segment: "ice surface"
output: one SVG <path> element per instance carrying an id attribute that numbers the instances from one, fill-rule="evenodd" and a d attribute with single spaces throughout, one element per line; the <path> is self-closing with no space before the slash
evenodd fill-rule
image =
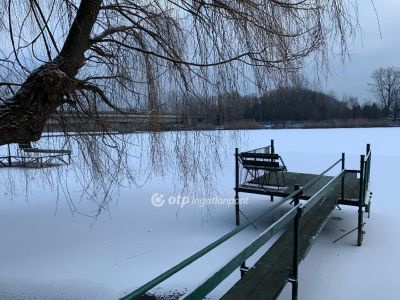
<path id="1" fill-rule="evenodd" d="M 198 204 L 153 206 L 150 200 L 154 193 L 162 194 L 166 200 L 179 193 L 179 177 L 173 172 L 166 172 L 166 177 L 152 175 L 145 186 L 121 188 L 118 202 L 95 221 L 84 216 L 71 214 L 67 202 L 61 193 L 57 200 L 57 189 L 48 186 L 39 170 L 25 171 L 1 168 L 0 179 L 3 183 L 0 204 L 0 299 L 115 299 L 145 283 L 234 228 L 234 208 L 230 205 L 216 205 L 203 207 Z M 318 173 L 338 159 L 342 151 L 346 153 L 347 168 L 358 168 L 360 154 L 365 153 L 365 143 L 371 143 L 372 151 L 371 189 L 373 193 L 371 219 L 367 219 L 364 247 L 355 247 L 356 231 L 334 244 L 331 242 L 357 226 L 356 209 L 344 207 L 342 211 L 335 211 L 304 262 L 300 266 L 299 299 L 396 299 L 399 280 L 397 272 L 400 266 L 398 258 L 400 218 L 397 210 L 398 198 L 392 191 L 399 185 L 400 155 L 400 128 L 364 129 L 258 130 L 243 132 L 240 140 L 229 139 L 222 146 L 223 171 L 214 170 L 216 177 L 215 191 L 201 197 L 233 197 L 234 173 L 233 151 L 237 144 L 243 151 L 266 145 L 271 138 L 275 139 L 276 151 L 283 156 L 289 171 L 296 171 Z M 171 290 L 189 290 L 224 263 L 286 211 L 287 206 L 242 233 L 161 285 L 157 291 L 162 293 Z M 249 218 L 255 216 L 270 203 L 265 197 L 254 195 L 243 195 L 249 198 L 248 205 L 242 205 L 243 213 Z M 236 272 L 209 296 L 216 299 L 240 276 Z M 72 197 L 78 197 L 78 186 L 72 172 L 67 172 L 66 177 L 70 184 Z M 280 299 L 290 299 L 290 284 L 282 294 Z M 90 205 L 83 201 L 79 204 L 82 210 L 90 209 Z M 248 262 L 252 262 L 266 250 L 268 244 Z M 27 173 L 30 179 L 27 199 L 26 188 Z M 191 198 L 197 196 L 189 190 L 184 196 Z"/>

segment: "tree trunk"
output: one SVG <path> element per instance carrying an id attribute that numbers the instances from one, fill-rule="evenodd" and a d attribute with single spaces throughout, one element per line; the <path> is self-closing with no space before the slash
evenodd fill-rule
<path id="1" fill-rule="evenodd" d="M 65 42 L 61 51 L 57 57 L 52 61 L 43 65 L 31 73 L 16 94 L 12 97 L 0 104 L 0 145 L 12 143 L 23 143 L 39 140 L 44 127 L 51 114 L 55 112 L 56 108 L 62 105 L 64 97 L 73 93 L 76 89 L 76 82 L 74 78 L 85 62 L 84 53 L 88 49 L 89 43 L 90 35 L 97 18 L 102 2 L 101 0 L 82 0 Z"/>

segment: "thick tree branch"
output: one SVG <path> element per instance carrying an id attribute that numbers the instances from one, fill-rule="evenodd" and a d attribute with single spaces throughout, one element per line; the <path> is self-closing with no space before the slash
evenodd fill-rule
<path id="1" fill-rule="evenodd" d="M 77 87 L 75 76 L 83 65 L 85 61 L 84 55 L 90 44 L 89 39 L 98 15 L 102 0 L 82 0 L 75 19 L 72 25 L 62 49 L 54 61 L 44 64 L 32 73 L 21 86 L 17 93 L 11 98 L 0 104 L 0 145 L 11 143 L 28 142 L 38 140 L 47 121 L 57 108 L 64 103 L 64 97 L 74 93 Z"/>
<path id="2" fill-rule="evenodd" d="M 55 61 L 59 64 L 61 70 L 65 72 L 69 77 L 74 77 L 85 62 L 84 53 L 88 48 L 90 43 L 89 41 L 92 30 L 97 18 L 102 2 L 101 0 L 82 0 L 76 16 L 67 37 L 63 47 Z"/>

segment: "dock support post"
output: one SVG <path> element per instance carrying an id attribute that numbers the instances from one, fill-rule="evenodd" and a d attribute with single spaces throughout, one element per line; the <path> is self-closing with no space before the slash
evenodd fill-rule
<path id="1" fill-rule="evenodd" d="M 11 155 L 10 144 L 8 144 L 8 164 L 10 168 L 12 165 L 12 160 Z"/>
<path id="2" fill-rule="evenodd" d="M 343 202 L 344 198 L 344 183 L 345 177 L 343 176 L 341 180 L 341 199 Z M 341 164 L 342 170 L 345 170 L 345 153 L 342 153 L 342 160 Z"/>
<path id="3" fill-rule="evenodd" d="M 271 154 L 275 154 L 274 144 L 274 140 L 272 138 L 271 140 Z"/>
<path id="4" fill-rule="evenodd" d="M 363 209 L 365 192 L 364 189 L 365 188 L 364 181 L 364 174 L 365 160 L 365 156 L 361 154 L 360 163 L 360 184 L 359 189 L 358 210 L 358 232 L 357 245 L 360 246 L 362 245 L 363 235 Z"/>
<path id="5" fill-rule="evenodd" d="M 294 225 L 293 230 L 293 256 L 292 277 L 290 281 L 292 282 L 292 300 L 297 300 L 298 298 L 298 267 L 299 261 L 298 263 L 299 245 L 299 228 L 300 210 L 298 210 L 296 215 L 293 221 Z M 300 196 L 300 194 L 296 194 L 293 199 L 294 200 L 294 204 L 295 206 L 299 204 Z M 294 191 L 299 190 L 299 185 L 296 184 L 294 187 Z"/>
<path id="6" fill-rule="evenodd" d="M 240 216 L 239 197 L 238 187 L 239 185 L 239 153 L 238 148 L 235 148 L 235 207 L 236 225 L 239 226 L 240 224 Z"/>

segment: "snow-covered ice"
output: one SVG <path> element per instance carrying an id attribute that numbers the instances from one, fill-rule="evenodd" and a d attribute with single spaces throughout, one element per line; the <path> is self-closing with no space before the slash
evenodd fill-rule
<path id="1" fill-rule="evenodd" d="M 31 177 L 26 198 L 26 173 L 19 170 L 2 168 L 0 174 L 2 189 L 0 208 L 0 299 L 115 299 L 143 284 L 234 228 L 234 208 L 230 205 L 202 206 L 198 204 L 153 206 L 150 200 L 154 193 L 162 194 L 166 199 L 179 193 L 179 178 L 166 172 L 166 177 L 153 175 L 143 187 L 122 188 L 117 202 L 94 222 L 88 217 L 71 214 L 62 194 L 57 198 L 57 190 L 46 185 L 38 173 Z M 396 233 L 400 226 L 397 203 L 398 197 L 394 193 L 399 183 L 400 155 L 399 128 L 361 129 L 256 130 L 243 132 L 239 140 L 230 140 L 224 144 L 221 156 L 223 160 L 222 171 L 217 171 L 215 190 L 202 197 L 233 198 L 234 162 L 233 155 L 236 142 L 242 151 L 263 146 L 273 139 L 289 170 L 318 173 L 338 159 L 342 151 L 346 153 L 347 168 L 358 168 L 360 154 L 364 154 L 366 143 L 371 143 L 372 152 L 371 189 L 373 193 L 371 218 L 367 219 L 365 240 L 362 247 L 355 247 L 356 232 L 335 243 L 331 242 L 356 226 L 356 208 L 343 207 L 342 211 L 335 211 L 305 260 L 300 266 L 299 299 L 396 299 L 398 282 L 400 235 Z M 275 213 L 249 228 L 159 286 L 158 292 L 191 289 L 230 258 L 286 211 L 289 206 L 284 206 Z M 242 205 L 243 212 L 251 219 L 269 204 L 269 200 L 257 195 L 242 195 L 248 198 L 248 205 Z M 218 298 L 240 275 L 236 272 L 210 295 L 210 299 Z M 70 174 L 71 193 L 73 198 L 78 185 Z M 290 284 L 283 292 L 279 299 L 290 299 Z M 248 263 L 254 262 L 269 245 L 265 245 Z M 14 186 L 14 194 L 9 194 L 10 186 Z M 189 189 L 184 196 L 193 197 Z M 85 209 L 85 202 L 80 202 L 81 208 Z"/>

